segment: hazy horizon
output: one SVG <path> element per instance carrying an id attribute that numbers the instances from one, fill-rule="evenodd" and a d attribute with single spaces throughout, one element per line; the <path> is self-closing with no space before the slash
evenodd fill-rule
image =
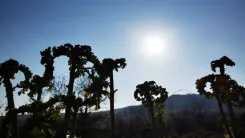
<path id="1" fill-rule="evenodd" d="M 210 67 L 210 62 L 225 55 L 229 57 L 236 62 L 236 67 L 228 68 L 228 72 L 243 86 L 245 83 L 245 66 L 244 62 L 245 56 L 242 51 L 245 51 L 245 13 L 245 1 L 241 0 L 236 0 L 232 1 L 226 0 L 199 0 L 198 2 L 193 0 L 186 0 L 162 1 L 158 0 L 152 1 L 138 0 L 128 1 L 130 0 L 113 1 L 109 0 L 101 1 L 96 0 L 92 1 L 82 0 L 84 1 L 75 0 L 71 1 L 59 0 L 47 1 L 49 0 L 37 1 L 28 0 L 20 1 L 7 0 L 0 2 L 0 63 L 12 58 L 29 67 L 34 74 L 42 74 L 44 69 L 40 62 L 41 57 L 39 52 L 51 46 L 58 46 L 66 43 L 86 45 L 90 45 L 94 53 L 98 56 L 101 61 L 104 58 L 126 58 L 127 62 L 127 67 L 115 74 L 115 87 L 118 91 L 115 98 L 115 108 L 119 108 L 131 105 L 140 104 L 133 98 L 133 93 L 137 85 L 146 81 L 154 80 L 157 84 L 166 88 L 170 95 L 180 89 L 187 89 L 196 93 L 195 84 L 195 80 L 211 72 Z M 162 45 L 164 45 L 164 51 L 157 55 L 157 50 L 152 54 L 143 47 L 145 37 L 154 35 L 161 36 Z M 55 60 L 55 74 L 68 74 L 67 59 L 63 57 Z M 28 101 L 27 97 L 19 96 L 15 92 L 16 106 L 21 105 Z M 3 86 L 1 86 L 0 100 L 4 99 L 5 93 Z M 19 75 L 15 78 L 21 79 L 23 75 Z M 109 104 L 103 108 L 107 108 Z"/>

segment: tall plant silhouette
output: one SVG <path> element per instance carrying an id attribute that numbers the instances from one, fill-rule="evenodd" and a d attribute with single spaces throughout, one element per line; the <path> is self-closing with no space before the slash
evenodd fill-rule
<path id="1" fill-rule="evenodd" d="M 201 78 L 196 81 L 196 87 L 199 93 L 199 94 L 207 96 L 205 97 L 211 99 L 209 98 L 215 97 L 218 103 L 219 109 L 220 112 L 222 117 L 220 121 L 220 122 L 224 127 L 226 131 L 230 138 L 237 138 L 241 136 L 241 134 L 238 129 L 237 124 L 237 120 L 235 116 L 233 108 L 241 109 L 244 105 L 244 101 L 245 87 L 241 86 L 227 74 L 225 72 L 225 65 L 228 66 L 235 66 L 235 64 L 232 60 L 225 56 L 224 56 L 219 59 L 220 60 L 215 60 L 211 62 L 211 67 L 212 71 L 216 72 L 216 68 L 220 68 L 220 73 L 218 74 L 211 74 Z M 229 116 L 229 118 L 226 117 L 223 107 L 223 104 L 227 107 Z M 209 91 L 205 90 L 207 83 L 210 83 L 211 89 L 213 91 Z"/>
<path id="2" fill-rule="evenodd" d="M 32 115 L 25 124 L 25 137 L 28 137 L 29 135 L 34 129 L 36 127 L 48 134 L 49 128 L 46 127 L 48 122 L 49 125 L 56 120 L 54 114 L 59 116 L 60 110 L 53 107 L 54 104 L 61 101 L 59 97 L 53 97 L 49 99 L 46 103 L 42 103 L 41 99 L 42 93 L 44 87 L 51 87 L 51 80 L 54 78 L 52 77 L 53 71 L 46 71 L 50 68 L 45 68 L 44 78 L 38 75 L 32 76 L 31 71 L 25 65 L 20 64 L 16 61 L 11 59 L 1 64 L 0 70 L 1 76 L 1 80 L 6 88 L 8 103 L 9 106 L 7 108 L 8 111 L 5 118 L 3 122 L 1 134 L 2 137 L 8 137 L 9 129 L 10 126 L 9 123 L 13 123 L 12 128 L 19 130 L 14 126 L 18 124 L 16 122 L 17 118 L 17 114 L 22 113 L 22 114 L 27 113 L 31 113 Z M 21 89 L 18 93 L 19 95 L 23 94 L 27 91 L 29 91 L 28 96 L 32 99 L 32 103 L 20 106 L 19 108 L 15 108 L 14 104 L 13 91 L 17 88 Z M 26 80 L 22 81 L 14 87 L 12 86 L 11 79 L 14 79 L 14 74 L 19 71 L 23 72 Z M 18 131 L 12 133 L 12 137 L 18 137 Z M 36 96 L 36 99 L 33 97 Z"/>
<path id="3" fill-rule="evenodd" d="M 111 127 L 111 132 L 112 132 L 111 136 L 114 137 L 115 135 L 115 123 L 114 106 L 114 97 L 116 91 L 118 91 L 114 89 L 114 79 L 113 70 L 118 71 L 119 68 L 124 69 L 126 66 L 126 59 L 124 58 L 114 59 L 116 60 L 109 58 L 105 58 L 100 65 L 98 65 L 95 67 L 99 75 L 99 79 L 100 78 L 103 80 L 107 80 L 105 79 L 109 78 L 109 82 L 110 92 L 109 96 L 110 104 L 110 109 Z"/>
<path id="4" fill-rule="evenodd" d="M 100 96 L 99 98 L 98 94 L 102 96 L 104 95 L 108 95 L 107 91 L 102 92 L 103 88 L 105 90 L 107 88 L 99 87 L 91 89 L 91 85 L 93 87 L 95 86 L 93 82 L 94 82 L 97 77 L 97 75 L 94 69 L 88 72 L 85 76 L 79 77 L 76 82 L 74 92 L 76 96 L 75 98 L 74 96 L 74 101 L 76 101 L 73 105 L 73 110 L 72 117 L 73 115 L 71 134 L 71 138 L 74 134 L 77 121 L 76 120 L 77 116 L 81 118 L 81 116 L 82 116 L 83 123 L 85 123 L 88 112 L 88 110 L 97 110 L 101 101 Z M 66 85 L 67 85 L 66 77 L 62 75 L 62 77 L 59 76 L 55 78 L 53 82 L 53 86 L 51 91 L 52 95 L 66 95 L 67 93 L 67 89 Z M 83 131 L 81 135 L 85 135 L 86 132 Z M 81 115 L 78 115 L 78 111 L 82 111 L 79 113 L 83 115 Z M 105 99 L 104 96 L 102 100 Z M 83 130 L 85 130 L 85 126 L 84 128 Z M 98 83 L 101 84 L 103 83 Z"/>
<path id="5" fill-rule="evenodd" d="M 134 93 L 134 97 L 137 101 L 141 101 L 143 105 L 149 109 L 150 116 L 151 116 L 152 125 L 153 133 L 155 130 L 155 121 L 154 108 L 155 106 L 159 109 L 159 108 L 162 109 L 164 103 L 168 97 L 168 93 L 166 90 L 166 88 L 164 88 L 161 86 L 157 85 L 155 81 L 145 81 L 145 82 L 136 86 L 136 89 Z M 163 114 L 163 110 L 159 110 L 159 115 L 158 116 Z"/>
<path id="6" fill-rule="evenodd" d="M 17 114 L 14 101 L 14 92 L 16 89 L 17 88 L 21 89 L 22 91 L 23 92 L 27 90 L 26 84 L 28 84 L 30 79 L 32 76 L 32 74 L 28 67 L 22 64 L 19 64 L 16 60 L 10 59 L 0 64 L 0 86 L 3 82 L 6 91 L 7 101 L 7 113 L 5 118 L 3 121 L 2 126 L 1 137 L 5 138 L 8 137 L 10 128 L 12 128 L 11 137 L 16 138 L 18 138 L 18 129 Z M 16 78 L 14 76 L 18 71 L 22 72 L 24 75 L 25 79 L 19 83 L 15 86 L 12 85 L 11 79 L 12 79 Z"/>
<path id="7" fill-rule="evenodd" d="M 104 95 L 108 95 L 108 93 L 106 90 L 107 86 L 108 88 L 108 83 L 102 83 L 106 81 L 104 80 L 102 80 L 96 77 L 95 74 L 89 74 L 90 78 L 92 81 L 93 82 L 86 87 L 88 88 L 84 88 L 83 95 L 85 97 L 79 97 L 75 98 L 75 99 L 72 105 L 73 105 L 72 107 L 74 111 L 73 115 L 73 119 L 71 133 L 71 137 L 74 137 L 76 124 L 77 118 L 77 114 L 78 110 L 82 107 L 90 107 L 95 106 L 95 110 L 101 109 L 100 108 L 100 103 L 102 100 L 102 96 Z"/>
<path id="8" fill-rule="evenodd" d="M 51 97 L 47 102 L 43 102 L 42 97 L 44 88 L 46 88 L 51 89 L 52 85 L 53 75 L 53 70 L 50 70 L 49 66 L 53 64 L 53 60 L 51 59 L 45 59 L 45 56 L 41 52 L 42 57 L 41 61 L 46 60 L 50 61 L 52 62 L 47 62 L 48 66 L 45 66 L 45 70 L 43 76 L 35 75 L 34 75 L 30 81 L 30 83 L 26 85 L 30 92 L 26 95 L 28 95 L 32 102 L 28 104 L 21 106 L 18 108 L 18 112 L 22 113 L 27 112 L 32 113 L 31 117 L 27 119 L 27 120 L 24 127 L 25 137 L 29 137 L 32 133 L 32 132 L 36 130 L 36 131 L 39 130 L 41 135 L 48 137 L 52 136 L 54 131 L 50 131 L 52 125 L 60 118 L 59 114 L 61 109 L 60 106 L 53 106 L 56 104 L 60 102 L 64 99 L 64 97 L 58 96 Z M 21 93 L 25 93 L 22 90 Z"/>
<path id="9" fill-rule="evenodd" d="M 91 63 L 98 62 L 98 60 L 96 56 L 95 56 L 91 50 L 91 47 L 86 45 L 76 45 L 74 46 L 70 44 L 66 44 L 58 47 L 54 47 L 51 49 L 50 47 L 43 51 L 41 53 L 43 57 L 41 63 L 41 64 L 45 65 L 47 69 L 46 71 L 51 73 L 54 69 L 53 65 L 54 59 L 60 56 L 64 56 L 68 57 L 69 73 L 68 91 L 64 102 L 66 106 L 65 113 L 65 125 L 64 129 L 57 133 L 56 137 L 66 137 L 66 133 L 68 129 L 68 123 L 70 119 L 71 113 L 71 109 L 74 99 L 74 94 L 73 92 L 75 79 L 84 74 L 84 73 L 87 69 L 89 69 L 84 66 L 89 62 L 93 62 Z M 50 75 L 51 78 L 53 74 L 50 74 L 47 73 L 47 75 Z"/>

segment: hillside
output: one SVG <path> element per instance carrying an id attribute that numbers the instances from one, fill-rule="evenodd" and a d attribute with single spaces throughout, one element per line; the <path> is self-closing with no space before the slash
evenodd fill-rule
<path id="1" fill-rule="evenodd" d="M 173 95 L 169 97 L 165 103 L 165 113 L 167 113 L 171 111 L 180 110 L 190 109 L 201 108 L 201 107 L 206 109 L 210 111 L 218 111 L 218 108 L 215 99 L 211 99 L 209 100 L 199 95 L 195 94 L 187 95 Z M 133 116 L 139 114 L 147 114 L 147 110 L 144 106 L 140 105 L 136 105 L 134 106 L 130 106 L 122 108 L 115 109 L 115 115 L 120 118 L 121 117 L 129 116 Z M 102 114 L 105 115 L 109 120 L 109 111 L 102 111 L 100 112 L 92 113 L 92 117 L 94 115 Z M 21 123 L 22 122 L 29 116 L 27 115 L 19 115 L 19 119 Z"/>
<path id="2" fill-rule="evenodd" d="M 218 106 L 216 101 L 214 98 L 210 99 L 207 99 L 202 96 L 195 94 L 188 94 L 186 95 L 173 95 L 168 98 L 164 105 L 165 109 L 165 113 L 176 110 L 181 110 L 199 108 L 204 108 L 210 111 L 218 111 Z M 138 105 L 134 106 L 130 106 L 122 108 L 116 109 L 115 110 L 115 114 L 119 116 L 121 115 L 125 115 L 125 113 L 132 115 L 136 112 L 144 110 L 146 111 L 145 107 L 142 105 Z M 109 111 L 104 111 L 107 112 Z"/>

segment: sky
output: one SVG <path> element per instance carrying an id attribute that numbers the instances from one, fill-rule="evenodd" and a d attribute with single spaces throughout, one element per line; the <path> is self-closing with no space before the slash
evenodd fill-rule
<path id="1" fill-rule="evenodd" d="M 137 85 L 146 81 L 154 80 L 157 84 L 166 88 L 170 95 L 181 89 L 187 89 L 195 93 L 195 81 L 199 78 L 211 73 L 210 66 L 210 62 L 225 55 L 229 57 L 236 62 L 236 66 L 227 70 L 241 85 L 245 85 L 245 53 L 245 7 L 245 0 L 150 0 L 69 0 L 71 1 L 63 0 L 18 0 L 0 0 L 0 62 L 3 62 L 11 58 L 15 59 L 21 63 L 26 65 L 31 69 L 34 74 L 43 74 L 44 68 L 40 63 L 40 52 L 50 46 L 58 46 L 66 43 L 86 45 L 90 45 L 94 53 L 98 56 L 101 61 L 104 58 L 126 58 L 128 67 L 115 73 L 115 88 L 118 89 L 115 99 L 115 108 L 119 108 L 127 106 L 139 104 L 132 96 Z M 161 53 L 150 53 L 151 50 L 146 49 L 144 45 L 146 38 L 153 35 L 161 37 L 163 49 Z M 55 60 L 55 74 L 68 74 L 67 58 L 63 57 Z M 18 96 L 15 92 L 16 106 L 24 104 L 29 100 L 24 96 Z M 0 100 L 5 99 L 5 92 L 3 86 L 1 86 Z M 15 79 L 20 80 L 23 78 L 19 73 Z M 156 51 L 161 51 L 152 46 L 150 47 Z M 182 91 L 181 93 L 186 93 L 189 91 Z M 108 109 L 108 105 L 103 108 Z"/>

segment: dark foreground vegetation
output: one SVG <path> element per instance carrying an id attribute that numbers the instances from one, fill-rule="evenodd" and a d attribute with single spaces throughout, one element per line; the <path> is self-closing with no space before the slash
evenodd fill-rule
<path id="1" fill-rule="evenodd" d="M 28 67 L 13 59 L 2 62 L 0 66 L 0 84 L 4 86 L 7 99 L 6 113 L 1 122 L 0 138 L 65 138 L 68 132 L 71 138 L 78 136 L 84 138 L 105 138 L 109 137 L 114 138 L 182 138 L 217 138 L 221 137 L 232 138 L 245 138 L 245 120 L 243 110 L 245 102 L 245 88 L 240 85 L 227 74 L 225 72 L 225 66 L 236 66 L 232 60 L 225 56 L 211 62 L 211 69 L 214 73 L 200 78 L 196 80 L 196 86 L 201 98 L 206 98 L 211 100 L 201 100 L 192 95 L 188 96 L 195 97 L 190 107 L 186 108 L 176 108 L 173 104 L 173 96 L 168 96 L 167 89 L 150 80 L 137 85 L 133 95 L 136 100 L 142 102 L 142 106 L 129 107 L 122 110 L 114 110 L 114 94 L 118 91 L 114 87 L 113 72 L 126 67 L 126 59 L 122 58 L 116 59 L 107 58 L 100 61 L 92 51 L 91 46 L 66 44 L 56 47 L 50 47 L 41 52 L 41 63 L 45 68 L 43 75 L 34 75 Z M 65 56 L 68 58 L 69 72 L 69 77 L 54 77 L 54 60 L 60 56 Z M 30 99 L 30 103 L 17 108 L 15 104 L 14 95 L 15 91 L 19 95 L 27 95 Z M 109 98 L 110 112 L 92 112 L 99 109 L 102 102 Z M 14 87 L 12 82 L 17 72 L 22 72 L 24 76 L 23 80 L 18 83 Z M 214 100 L 218 110 L 211 110 L 205 104 Z M 42 100 L 45 94 L 51 95 L 47 101 Z M 60 114 L 61 110 L 65 110 L 64 116 Z M 21 114 L 24 115 L 25 119 L 20 120 Z M 210 85 L 210 90 L 207 90 L 207 85 Z"/>

